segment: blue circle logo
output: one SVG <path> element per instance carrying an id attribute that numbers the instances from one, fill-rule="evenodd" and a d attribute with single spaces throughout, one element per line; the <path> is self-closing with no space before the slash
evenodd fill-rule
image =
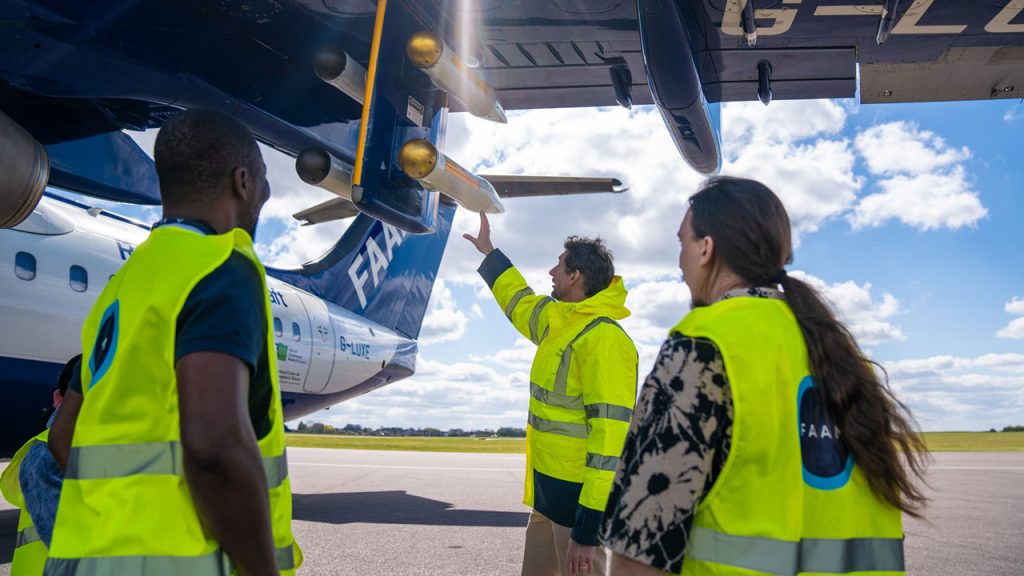
<path id="1" fill-rule="evenodd" d="M 833 424 L 826 413 L 824 403 L 819 401 L 813 379 L 808 375 L 801 381 L 798 393 L 798 427 L 804 482 L 814 488 L 822 490 L 833 490 L 843 487 L 848 483 L 854 464 L 853 458 L 841 436 L 841 430 Z"/>
<path id="2" fill-rule="evenodd" d="M 111 365 L 116 352 L 119 328 L 119 301 L 114 301 L 103 313 L 93 350 L 89 360 L 90 370 L 92 377 L 86 389 L 91 389 L 104 375 Z"/>

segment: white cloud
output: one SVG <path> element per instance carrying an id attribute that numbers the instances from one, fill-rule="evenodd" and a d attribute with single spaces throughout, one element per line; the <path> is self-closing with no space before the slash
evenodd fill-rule
<path id="1" fill-rule="evenodd" d="M 1024 107 L 1019 102 L 1008 109 L 1003 116 L 1003 120 L 1008 123 L 1012 123 L 1019 120 L 1024 119 Z"/>
<path id="2" fill-rule="evenodd" d="M 432 290 L 427 313 L 423 321 L 421 333 L 419 339 L 421 343 L 426 344 L 460 340 L 464 336 L 468 320 L 467 316 L 461 309 L 453 294 L 442 279 L 437 279 Z"/>
<path id="3" fill-rule="evenodd" d="M 630 287 L 626 305 L 633 314 L 620 323 L 634 341 L 652 344 L 659 344 L 668 336 L 668 331 L 688 313 L 690 304 L 690 293 L 688 287 L 680 280 L 649 281 Z"/>
<path id="4" fill-rule="evenodd" d="M 880 192 L 869 195 L 860 201 L 850 219 L 855 228 L 881 225 L 892 218 L 922 230 L 926 230 L 943 227 L 953 229 L 974 225 L 989 213 L 968 181 L 965 169 L 961 166 L 956 166 L 944 173 L 909 175 L 897 175 L 879 181 Z"/>
<path id="5" fill-rule="evenodd" d="M 832 101 L 780 101 L 766 107 L 759 103 L 732 103 L 723 108 L 723 138 L 725 157 L 723 173 L 754 178 L 764 183 L 778 195 L 788 212 L 799 242 L 800 233 L 816 231 L 823 223 L 849 210 L 862 186 L 862 179 L 855 175 L 854 168 L 856 157 L 848 140 L 836 137 L 846 122 L 847 112 L 840 104 Z"/>
<path id="6" fill-rule="evenodd" d="M 855 337 L 861 346 L 872 345 L 888 341 L 901 341 L 907 339 L 900 327 L 891 321 L 901 313 L 899 301 L 890 293 L 884 293 L 878 301 L 872 293 L 872 286 L 869 282 L 860 285 L 852 281 L 829 283 L 819 278 L 801 271 L 793 271 L 793 276 L 807 283 L 823 295 Z"/>
<path id="7" fill-rule="evenodd" d="M 516 369 L 528 369 L 531 365 L 537 349 L 537 346 L 525 338 L 519 337 L 515 342 L 511 348 L 504 348 L 489 356 L 475 355 L 470 355 L 469 360 L 476 362 L 488 362 L 497 364 L 504 367 Z"/>
<path id="8" fill-rule="evenodd" d="M 949 147 L 938 135 L 907 122 L 891 122 L 866 129 L 856 137 L 856 148 L 864 159 L 869 171 L 879 177 L 877 184 L 879 191 L 862 198 L 849 218 L 855 229 L 871 226 L 879 226 L 889 220 L 895 219 L 922 230 L 944 227 L 954 229 L 974 225 L 988 213 L 971 183 L 962 162 L 970 158 L 970 151 L 965 147 L 957 149 Z"/>
<path id="9" fill-rule="evenodd" d="M 462 362 L 447 364 L 435 361 L 421 355 L 417 363 L 417 374 L 411 378 L 400 381 L 333 407 L 327 412 L 321 412 L 305 417 L 306 421 L 320 421 L 337 425 L 351 423 L 374 427 L 382 426 L 460 428 L 466 429 L 495 428 L 503 426 L 525 427 L 529 396 L 528 363 L 519 370 L 496 369 L 479 362 Z"/>
<path id="10" fill-rule="evenodd" d="M 932 132 L 921 129 L 913 123 L 898 121 L 870 127 L 859 134 L 855 140 L 857 150 L 865 160 L 868 168 L 875 175 L 890 175 L 903 173 L 918 174 L 933 172 L 941 168 L 952 166 L 971 157 L 970 151 L 965 147 L 958 149 L 950 148 L 941 137 Z"/>
<path id="11" fill-rule="evenodd" d="M 566 235 L 603 236 L 616 257 L 617 271 L 629 281 L 676 276 L 676 232 L 690 196 L 704 179 L 682 163 L 655 108 L 641 106 L 629 111 L 620 108 L 545 110 L 512 113 L 508 125 L 498 125 L 461 114 L 450 116 L 447 155 L 481 173 L 548 175 L 587 175 L 620 177 L 630 189 L 625 194 L 507 200 L 505 214 L 491 218 L 493 240 L 529 278 L 546 287 L 546 271 L 554 264 Z M 844 125 L 847 113 L 843 107 L 831 101 L 777 102 L 766 110 L 761 104 L 731 104 L 723 107 L 725 173 L 757 177 L 774 189 L 786 205 L 798 233 L 811 231 L 850 210 L 862 183 L 854 173 L 856 157 L 849 141 L 836 136 Z M 456 216 L 443 274 L 452 282 L 475 282 L 481 257 L 460 235 L 478 231 L 478 216 L 461 211 Z"/>
<path id="12" fill-rule="evenodd" d="M 1005 312 L 1011 315 L 1020 317 L 1014 319 L 1006 326 L 997 332 L 998 338 L 1011 339 L 1024 339 L 1024 298 L 1015 297 L 1005 305 Z"/>
<path id="13" fill-rule="evenodd" d="M 887 362 L 883 362 L 894 391 L 900 399 L 910 407 L 917 419 L 925 430 L 984 430 L 1024 424 L 1024 354 L 988 354 L 972 358 L 942 356 Z"/>
<path id="14" fill-rule="evenodd" d="M 772 142 L 792 142 L 824 135 L 835 135 L 841 131 L 846 121 L 847 112 L 840 102 L 823 100 L 813 101 L 776 101 L 767 106 L 755 102 L 733 103 L 726 104 L 723 109 L 722 138 L 729 146 L 736 142 L 745 147 L 751 139 Z"/>
<path id="15" fill-rule="evenodd" d="M 1024 315 L 1024 298 L 1015 297 L 1005 305 L 1005 310 L 1008 314 L 1017 315 Z"/>

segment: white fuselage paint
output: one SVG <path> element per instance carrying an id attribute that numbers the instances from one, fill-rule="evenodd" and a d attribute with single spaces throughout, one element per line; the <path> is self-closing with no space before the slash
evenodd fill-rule
<path id="1" fill-rule="evenodd" d="M 148 230 L 112 217 L 45 197 L 30 218 L 14 229 L 0 231 L 0 318 L 4 319 L 0 335 L 0 356 L 62 364 L 81 351 L 81 327 L 96 298 L 134 249 L 148 236 Z M 372 377 L 391 361 L 399 347 L 410 341 L 393 331 L 284 282 L 268 277 L 275 345 L 282 392 L 328 394 L 345 391 Z M 29 254 L 34 262 L 34 278 L 19 278 L 16 262 L 17 253 Z M 87 274 L 83 292 L 72 289 L 71 267 L 82 267 Z M 21 269 L 21 276 L 27 276 L 28 269 Z"/>

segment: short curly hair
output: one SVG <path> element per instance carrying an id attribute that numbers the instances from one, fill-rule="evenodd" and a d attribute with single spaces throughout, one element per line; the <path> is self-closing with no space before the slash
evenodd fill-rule
<path id="1" fill-rule="evenodd" d="M 243 167 L 255 174 L 259 172 L 261 156 L 256 139 L 246 126 L 234 118 L 220 112 L 204 109 L 191 109 L 176 114 L 164 122 L 158 133 L 154 147 L 155 166 L 159 178 L 161 198 L 165 205 L 197 204 L 207 200 L 230 184 L 234 168 Z"/>
<path id="2" fill-rule="evenodd" d="M 578 271 L 582 274 L 585 293 L 588 298 L 607 288 L 611 283 L 615 273 L 612 254 L 605 245 L 603 240 L 599 237 L 594 239 L 576 236 L 569 236 L 563 245 L 567 252 L 565 260 L 565 266 L 566 272 Z"/>

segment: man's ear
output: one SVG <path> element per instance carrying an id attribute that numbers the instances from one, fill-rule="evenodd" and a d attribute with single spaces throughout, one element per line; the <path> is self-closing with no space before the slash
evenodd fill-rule
<path id="1" fill-rule="evenodd" d="M 232 171 L 232 188 L 233 194 L 243 201 L 248 202 L 251 198 L 253 192 L 253 188 L 251 179 L 251 175 L 245 167 L 239 166 Z"/>
<path id="2" fill-rule="evenodd" d="M 573 271 L 568 273 L 567 276 L 571 284 L 576 284 L 577 282 L 582 283 L 582 272 L 578 270 Z"/>
<path id="3" fill-rule="evenodd" d="M 714 239 L 710 236 L 705 236 L 700 239 L 700 256 L 699 263 L 703 266 L 709 266 L 714 256 Z"/>

